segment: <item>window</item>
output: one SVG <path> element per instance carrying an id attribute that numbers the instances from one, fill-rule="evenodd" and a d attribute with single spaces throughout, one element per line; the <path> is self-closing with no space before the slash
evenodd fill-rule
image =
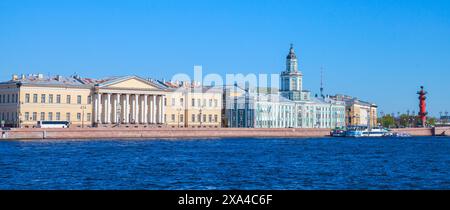
<path id="1" fill-rule="evenodd" d="M 204 114 L 203 117 L 203 122 L 206 122 L 206 114 Z"/>
<path id="2" fill-rule="evenodd" d="M 192 99 L 192 107 L 195 107 L 195 99 Z"/>
<path id="3" fill-rule="evenodd" d="M 87 121 L 91 121 L 91 113 L 87 113 Z"/>
<path id="4" fill-rule="evenodd" d="M 45 94 L 41 94 L 41 103 L 46 103 L 46 95 Z"/>
<path id="5" fill-rule="evenodd" d="M 0 95 L 0 103 L 3 103 L 3 95 Z"/>
<path id="6" fill-rule="evenodd" d="M 32 121 L 36 121 L 37 119 L 37 112 L 33 112 L 32 117 Z"/>
<path id="7" fill-rule="evenodd" d="M 81 121 L 82 115 L 81 117 L 81 113 L 77 113 L 77 121 Z"/>
<path id="8" fill-rule="evenodd" d="M 198 114 L 198 118 L 197 118 L 200 123 L 201 121 L 201 114 Z"/>
<path id="9" fill-rule="evenodd" d="M 214 107 L 218 107 L 218 100 L 216 99 L 214 99 Z"/>
<path id="10" fill-rule="evenodd" d="M 37 103 L 38 101 L 38 95 L 37 94 L 33 94 L 33 103 Z"/>
<path id="11" fill-rule="evenodd" d="M 194 122 L 195 122 L 195 114 L 192 114 L 192 118 L 191 121 Z"/>
<path id="12" fill-rule="evenodd" d="M 208 118 L 209 122 L 212 122 L 212 115 L 210 115 L 212 114 L 208 115 Z"/>
<path id="13" fill-rule="evenodd" d="M 25 112 L 25 116 L 24 116 L 26 121 L 28 121 L 30 119 L 29 112 Z"/>
<path id="14" fill-rule="evenodd" d="M 43 121 L 45 120 L 45 112 L 41 112 L 40 115 L 40 120 Z"/>
<path id="15" fill-rule="evenodd" d="M 171 119 L 174 123 L 175 119 L 175 114 L 172 114 L 171 117 Z"/>
<path id="16" fill-rule="evenodd" d="M 197 104 L 200 108 L 201 106 L 201 99 L 197 99 Z"/>
<path id="17" fill-rule="evenodd" d="M 7 103 L 10 103 L 10 96 L 11 95 L 7 94 Z"/>
<path id="18" fill-rule="evenodd" d="M 66 103 L 69 104 L 71 103 L 71 95 L 67 95 L 66 99 Z"/>
<path id="19" fill-rule="evenodd" d="M 53 94 L 49 94 L 49 103 L 53 103 Z"/>
<path id="20" fill-rule="evenodd" d="M 48 115 L 48 120 L 51 121 L 53 120 L 53 112 L 49 112 Z"/>
<path id="21" fill-rule="evenodd" d="M 87 104 L 91 104 L 92 102 L 92 97 L 89 95 L 87 98 Z M 120 102 L 120 99 L 119 100 Z"/>
<path id="22" fill-rule="evenodd" d="M 30 103 L 30 94 L 25 94 L 25 103 Z"/>
<path id="23" fill-rule="evenodd" d="M 79 95 L 77 97 L 77 104 L 81 104 L 82 102 L 82 97 L 83 96 Z"/>
<path id="24" fill-rule="evenodd" d="M 180 106 L 183 106 L 184 102 L 184 99 L 182 98 L 180 98 Z"/>
<path id="25" fill-rule="evenodd" d="M 202 106 L 205 107 L 206 107 L 206 99 L 203 99 L 203 103 Z"/>
<path id="26" fill-rule="evenodd" d="M 56 120 L 60 121 L 61 119 L 61 113 L 60 112 L 56 112 Z"/>
<path id="27" fill-rule="evenodd" d="M 180 116 L 180 122 L 184 122 L 184 118 L 182 113 Z"/>
<path id="28" fill-rule="evenodd" d="M 70 121 L 71 115 L 68 111 L 66 114 L 66 121 Z"/>
<path id="29" fill-rule="evenodd" d="M 209 107 L 212 107 L 212 104 L 213 100 L 211 99 L 209 99 Z"/>
<path id="30" fill-rule="evenodd" d="M 171 106 L 175 106 L 176 100 L 175 98 L 172 98 Z"/>
<path id="31" fill-rule="evenodd" d="M 164 106 L 167 106 L 167 98 L 164 98 Z"/>
<path id="32" fill-rule="evenodd" d="M 60 104 L 61 102 L 61 95 L 58 94 L 56 97 L 56 103 Z"/>
<path id="33" fill-rule="evenodd" d="M 218 115 L 214 115 L 214 122 L 218 122 Z"/>

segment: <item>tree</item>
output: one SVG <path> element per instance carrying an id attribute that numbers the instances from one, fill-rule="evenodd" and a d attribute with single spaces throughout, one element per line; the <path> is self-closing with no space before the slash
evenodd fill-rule
<path id="1" fill-rule="evenodd" d="M 379 120 L 379 121 L 383 127 L 385 127 L 390 128 L 395 126 L 395 120 L 393 116 L 391 115 L 386 115 L 382 117 Z"/>
<path id="2" fill-rule="evenodd" d="M 409 123 L 409 119 L 410 119 L 408 115 L 404 114 L 402 114 L 401 116 L 400 114 L 399 121 L 399 125 L 402 127 L 408 127 Z"/>
<path id="3" fill-rule="evenodd" d="M 433 117 L 429 117 L 427 120 L 427 125 L 431 126 L 435 126 L 436 122 L 436 118 Z"/>

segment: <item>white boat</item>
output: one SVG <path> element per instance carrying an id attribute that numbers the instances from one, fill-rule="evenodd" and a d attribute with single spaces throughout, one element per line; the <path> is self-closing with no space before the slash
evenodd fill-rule
<path id="1" fill-rule="evenodd" d="M 382 127 L 379 127 L 369 128 L 366 126 L 352 126 L 347 128 L 346 136 L 349 137 L 381 137 L 385 136 L 386 133 L 388 133 L 388 130 Z"/>

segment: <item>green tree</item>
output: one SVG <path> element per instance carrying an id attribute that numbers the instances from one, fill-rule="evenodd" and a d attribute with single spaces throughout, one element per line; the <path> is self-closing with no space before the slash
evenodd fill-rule
<path id="1" fill-rule="evenodd" d="M 408 127 L 410 118 L 408 115 L 404 114 L 402 114 L 401 116 L 400 114 L 399 121 L 399 125 L 402 127 Z"/>
<path id="2" fill-rule="evenodd" d="M 382 117 L 379 120 L 379 121 L 383 127 L 385 127 L 390 128 L 395 126 L 395 120 L 393 116 L 389 115 L 386 115 Z"/>
<path id="3" fill-rule="evenodd" d="M 427 120 L 427 124 L 430 126 L 435 126 L 436 122 L 436 118 L 432 117 L 429 117 Z"/>

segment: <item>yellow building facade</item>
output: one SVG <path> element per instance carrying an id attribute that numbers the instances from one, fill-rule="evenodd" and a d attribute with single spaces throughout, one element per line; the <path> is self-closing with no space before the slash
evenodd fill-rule
<path id="1" fill-rule="evenodd" d="M 221 127 L 222 96 L 221 92 L 210 88 L 197 89 L 183 88 L 174 88 L 158 81 L 140 78 L 136 76 L 114 77 L 102 79 L 90 79 L 77 76 L 67 77 L 56 76 L 52 77 L 39 74 L 31 75 L 14 76 L 10 81 L 0 83 L 0 122 L 7 127 L 37 127 L 39 121 L 66 121 L 70 123 L 70 127 L 116 127 L 121 126 L 130 127 L 160 127 L 164 126 L 175 127 Z"/>
<path id="2" fill-rule="evenodd" d="M 336 100 L 345 102 L 346 110 L 345 115 L 346 113 L 346 126 L 369 126 L 373 127 L 378 126 L 378 118 L 377 114 L 378 112 L 378 108 L 376 104 L 360 100 L 357 98 L 345 95 L 337 95 L 331 97 Z"/>
<path id="3" fill-rule="evenodd" d="M 221 127 L 222 123 L 222 94 L 221 90 L 208 88 L 190 88 L 181 87 L 177 88 L 171 88 L 167 96 L 166 105 L 166 122 L 169 127 L 188 127 L 192 128 L 201 127 L 214 128 Z"/>
<path id="4" fill-rule="evenodd" d="M 53 81 L 45 79 L 43 75 L 34 75 L 32 78 L 23 76 L 19 78 L 15 75 L 11 81 L 0 83 L 0 98 L 5 98 L 5 100 L 0 100 L 0 120 L 4 126 L 13 127 L 36 127 L 38 121 L 69 121 L 74 126 L 91 126 L 92 117 L 91 90 L 89 86 L 85 85 L 75 85 L 74 80 L 60 77 L 55 77 Z"/>

